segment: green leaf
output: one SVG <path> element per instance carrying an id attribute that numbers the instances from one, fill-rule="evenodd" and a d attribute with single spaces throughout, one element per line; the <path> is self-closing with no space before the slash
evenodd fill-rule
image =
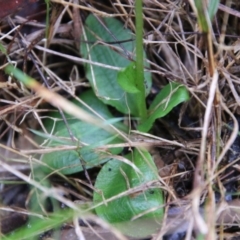
<path id="1" fill-rule="evenodd" d="M 194 1 L 197 12 L 197 18 L 200 29 L 201 27 L 202 32 L 203 32 L 207 33 L 209 29 L 206 13 L 206 9 L 204 9 L 204 6 L 202 0 L 196 0 Z"/>
<path id="2" fill-rule="evenodd" d="M 219 0 L 215 0 L 213 1 L 209 1 L 208 12 L 210 19 L 212 20 L 216 13 L 218 9 L 219 4 Z"/>
<path id="3" fill-rule="evenodd" d="M 200 0 L 194 0 L 194 3 L 197 11 L 197 15 L 198 23 L 202 31 L 206 33 L 209 31 L 209 24 L 208 17 L 210 21 L 211 20 L 212 20 L 216 13 L 218 8 L 219 2 L 219 0 L 215 0 L 209 1 L 209 4 L 206 8 L 204 1 Z"/>
<path id="4" fill-rule="evenodd" d="M 101 21 L 105 24 L 106 28 L 104 28 L 94 15 L 90 14 L 86 20 L 81 46 L 81 53 L 83 57 L 93 62 L 109 65 L 113 67 L 122 68 L 129 66 L 132 61 L 128 60 L 129 53 L 134 53 L 136 44 L 134 39 L 132 42 L 133 33 L 124 27 L 123 23 L 114 18 L 101 18 Z M 129 114 L 129 112 L 135 116 L 139 116 L 139 110 L 138 108 L 136 94 L 124 91 L 117 81 L 118 70 L 102 67 L 87 63 L 85 66 L 86 75 L 97 96 L 105 103 L 117 108 L 121 113 Z M 148 94 L 151 88 L 151 75 L 148 71 L 144 73 L 146 89 L 146 95 Z M 113 43 L 117 40 L 105 29 L 107 28 L 119 41 L 126 41 L 119 44 L 113 44 L 109 46 L 109 43 Z M 149 67 L 149 64 L 145 63 L 145 67 Z"/>
<path id="5" fill-rule="evenodd" d="M 150 107 L 148 112 L 148 116 L 147 120 L 140 125 L 138 126 L 138 130 L 145 132 L 148 132 L 151 128 L 155 120 L 159 118 L 163 117 L 169 113 L 173 108 L 179 104 L 188 100 L 189 98 L 189 94 L 185 86 L 175 82 L 170 82 L 169 84 L 164 87 L 156 97 L 152 103 Z"/>
<path id="6" fill-rule="evenodd" d="M 67 222 L 72 220 L 74 216 L 75 215 L 76 215 L 72 209 L 67 208 L 67 209 L 52 213 L 48 213 L 48 217 L 45 217 L 37 218 L 35 222 L 31 224 L 30 223 L 26 224 L 22 227 L 13 231 L 5 236 L 1 236 L 1 240 L 17 240 L 22 239 L 20 240 L 39 239 L 40 234 L 61 226 Z M 40 213 L 39 216 L 41 216 Z"/>
<path id="7" fill-rule="evenodd" d="M 4 48 L 4 44 L 3 46 L 1 42 L 0 45 L 0 52 L 1 52 L 5 55 L 7 55 L 7 51 L 5 47 Z"/>
<path id="8" fill-rule="evenodd" d="M 136 167 L 140 170 L 142 174 L 137 173 L 131 166 L 121 161 L 114 159 L 105 164 L 98 175 L 95 185 L 96 190 L 94 193 L 93 200 L 95 205 L 103 203 L 95 209 L 98 216 L 119 228 L 126 234 L 130 236 L 141 237 L 147 236 L 155 231 L 158 224 L 154 221 L 161 221 L 163 214 L 163 208 L 161 207 L 164 202 L 162 192 L 159 188 L 147 188 L 147 183 L 157 179 L 158 173 L 155 165 L 150 154 L 146 151 L 142 151 L 142 156 L 137 149 L 135 149 L 133 155 L 129 154 L 125 157 L 134 163 Z M 113 197 L 133 188 L 137 191 L 129 193 L 125 196 L 119 197 L 105 204 L 104 202 Z M 151 222 L 150 226 L 145 226 L 144 231 L 137 231 L 132 227 L 137 224 L 141 224 Z M 135 220 L 131 221 L 133 217 L 134 217 L 156 207 L 155 211 L 146 214 Z"/>
<path id="9" fill-rule="evenodd" d="M 88 123 L 75 119 L 69 115 L 65 116 L 67 120 L 69 128 L 74 136 L 79 141 L 72 141 L 65 123 L 62 121 L 59 113 L 53 113 L 51 117 L 61 120 L 56 122 L 54 129 L 54 137 L 51 138 L 47 145 L 49 147 L 58 147 L 63 145 L 72 146 L 76 146 L 78 150 L 69 150 L 55 151 L 42 155 L 42 161 L 50 167 L 42 167 L 44 171 L 49 173 L 55 170 L 64 174 L 72 174 L 83 170 L 83 164 L 87 170 L 88 169 L 107 161 L 111 158 L 111 154 L 117 154 L 121 152 L 122 148 L 114 148 L 107 151 L 100 150 L 98 151 L 94 148 L 99 147 L 103 147 L 107 144 L 115 144 L 123 141 L 114 133 L 111 133 L 103 129 Z M 86 91 L 79 97 L 83 101 L 99 114 L 106 119 L 110 119 L 109 123 L 111 122 L 113 117 L 106 106 L 102 102 L 97 99 L 92 91 Z M 52 120 L 47 120 L 45 123 L 46 129 L 51 132 L 54 125 Z M 113 124 L 116 127 L 124 129 L 124 125 L 118 122 Z M 75 100 L 74 103 L 87 110 L 88 109 Z M 55 139 L 59 137 L 59 141 Z"/>
<path id="10" fill-rule="evenodd" d="M 133 63 L 132 63 L 118 73 L 117 80 L 119 84 L 122 88 L 122 89 L 128 93 L 138 93 L 139 91 L 139 90 L 136 85 L 135 78 L 136 80 L 136 69 L 134 61 Z"/>

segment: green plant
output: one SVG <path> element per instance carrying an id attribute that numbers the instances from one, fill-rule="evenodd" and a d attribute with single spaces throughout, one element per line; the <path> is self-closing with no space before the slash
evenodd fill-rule
<path id="1" fill-rule="evenodd" d="M 130 114 L 137 117 L 140 117 L 142 109 L 140 97 L 144 93 L 144 101 L 151 88 L 151 75 L 148 71 L 144 73 L 145 85 L 144 91 L 140 91 L 137 85 L 137 81 L 135 77 L 136 71 L 136 67 L 135 62 L 131 62 L 136 58 L 134 54 L 136 47 L 135 41 L 129 41 L 109 46 L 107 43 L 110 43 L 116 41 L 113 35 L 118 37 L 121 40 L 128 40 L 132 38 L 132 32 L 128 29 L 124 28 L 123 24 L 115 18 L 102 18 L 101 23 L 94 15 L 90 14 L 85 22 L 81 46 L 81 53 L 84 58 L 96 63 L 100 63 L 102 66 L 91 64 L 85 64 L 86 77 L 87 77 L 97 97 L 106 104 L 113 106 L 119 111 L 125 114 Z M 117 82 L 119 69 L 123 70 L 125 68 L 130 69 L 130 71 L 128 79 L 124 81 L 127 85 L 124 90 Z M 135 88 L 138 91 L 133 93 L 128 90 L 129 87 Z M 146 63 L 146 68 L 150 65 Z M 108 31 L 112 33 L 111 35 Z"/>
<path id="2" fill-rule="evenodd" d="M 64 174 L 70 174 L 82 171 L 83 167 L 87 169 L 103 163 L 111 159 L 111 154 L 119 154 L 122 150 L 122 148 L 113 148 L 108 151 L 108 150 L 99 149 L 108 144 L 116 144 L 122 142 L 121 138 L 118 137 L 116 133 L 110 132 L 104 129 L 78 119 L 73 119 L 71 115 L 68 114 L 65 116 L 69 126 L 68 130 L 59 113 L 51 113 L 51 118 L 44 122 L 48 132 L 54 132 L 54 138 L 49 137 L 49 140 L 47 144 L 48 147 L 56 147 L 60 145 L 65 146 L 76 146 L 75 150 L 54 151 L 43 155 L 42 160 L 48 167 L 44 166 L 43 170 L 48 173 L 54 171 L 58 171 Z M 89 90 L 80 95 L 80 99 L 92 109 L 111 124 L 119 129 L 126 129 L 123 124 L 119 123 L 119 119 L 114 119 L 112 115 L 105 104 L 100 101 L 94 94 L 92 90 Z M 72 102 L 86 111 L 90 111 L 76 100 Z M 69 130 L 70 130 L 77 140 L 74 140 L 69 137 Z M 55 125 L 53 121 L 57 121 Z"/>
<path id="3" fill-rule="evenodd" d="M 53 149 L 61 146 L 67 148 L 44 154 L 42 158 L 43 165 L 41 169 L 48 174 L 52 172 L 64 174 L 72 174 L 107 162 L 100 171 L 95 184 L 96 192 L 94 192 L 93 201 L 96 213 L 101 217 L 118 227 L 127 234 L 140 237 L 155 231 L 163 216 L 164 199 L 159 185 L 151 185 L 159 180 L 156 166 L 149 152 L 145 149 L 135 148 L 132 153 L 123 157 L 115 156 L 121 152 L 122 148 L 113 146 L 114 144 L 125 143 L 130 130 L 119 121 L 123 119 L 115 119 L 108 109 L 107 104 L 117 109 L 120 113 L 137 118 L 137 129 L 143 132 L 149 132 L 155 120 L 168 114 L 176 105 L 189 99 L 188 90 L 182 85 L 173 81 L 162 89 L 151 104 L 148 110 L 146 106 L 146 98 L 150 91 L 152 82 L 151 75 L 149 71 L 150 67 L 143 49 L 142 5 L 141 1 L 136 1 L 136 40 L 123 42 L 116 45 L 109 44 L 115 41 L 116 35 L 119 41 L 131 40 L 133 34 L 130 30 L 125 28 L 121 22 L 114 18 L 98 18 L 91 14 L 86 18 L 81 45 L 81 55 L 89 61 L 85 64 L 85 72 L 92 88 L 79 96 L 78 101 L 73 101 L 67 108 L 67 102 L 62 99 L 54 100 L 49 92 L 34 81 L 10 65 L 5 68 L 6 73 L 13 75 L 28 86 L 36 91 L 54 105 L 60 107 L 68 113 L 66 117 L 69 129 L 65 129 L 65 124 L 58 113 L 49 114 L 49 119 L 44 124 L 49 134 L 37 133 L 37 135 L 48 139 L 46 146 Z M 137 233 L 131 230 L 137 224 L 146 224 L 145 220 L 155 223 L 146 229 L 144 233 Z M 73 111 L 73 105 L 83 112 L 83 116 Z M 104 149 L 105 145 L 112 145 L 111 149 Z M 69 137 L 69 130 L 73 133 L 74 138 Z M 77 120 L 72 115 L 82 118 Z M 120 203 L 124 205 L 120 208 L 118 207 Z M 98 118 L 95 122 L 93 118 Z"/>
<path id="4" fill-rule="evenodd" d="M 154 186 L 158 180 L 158 171 L 151 156 L 148 151 L 144 150 L 140 151 L 136 149 L 132 152 L 124 157 L 128 159 L 134 164 L 138 171 L 131 166 L 117 159 L 110 160 L 104 165 L 97 177 L 95 187 L 101 191 L 94 192 L 93 200 L 95 205 L 99 205 L 96 209 L 96 213 L 102 218 L 121 229 L 122 232 L 128 235 L 136 237 L 145 237 L 156 231 L 159 227 L 159 222 L 162 220 L 164 199 L 163 200 L 162 192 L 158 187 Z M 140 224 L 144 224 L 146 226 L 141 230 L 136 231 L 134 227 Z M 137 218 L 137 221 L 133 222 L 129 221 L 140 214 L 144 215 L 140 218 Z"/>
<path id="5" fill-rule="evenodd" d="M 194 0 L 194 5 L 193 9 L 196 9 L 197 18 L 199 26 L 202 31 L 202 32 L 206 33 L 210 31 L 211 22 L 217 11 L 219 4 L 219 0 L 210 1 L 208 5 L 206 6 L 204 1 L 200 0 Z"/>

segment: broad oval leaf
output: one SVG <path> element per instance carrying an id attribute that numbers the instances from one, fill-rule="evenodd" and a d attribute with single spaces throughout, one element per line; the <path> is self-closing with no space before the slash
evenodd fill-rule
<path id="1" fill-rule="evenodd" d="M 95 205 L 103 204 L 99 206 L 95 209 L 98 216 L 119 228 L 124 233 L 130 236 L 139 237 L 143 237 L 153 233 L 159 227 L 159 223 L 163 216 L 163 210 L 162 206 L 164 202 L 162 192 L 159 188 L 150 188 L 146 187 L 150 182 L 157 179 L 157 169 L 150 154 L 146 151 L 142 151 L 143 157 L 135 148 L 133 156 L 130 154 L 125 157 L 134 163 L 136 167 L 140 170 L 142 174 L 137 173 L 133 168 L 133 167 L 121 161 L 114 159 L 105 164 L 98 175 L 95 185 L 96 190 L 94 193 L 93 200 Z M 136 192 L 130 192 L 125 196 L 119 197 L 105 204 L 104 201 L 123 193 L 128 190 L 135 188 Z M 137 224 L 146 224 L 143 232 L 136 232 L 134 226 Z M 150 212 L 135 220 L 131 221 L 133 217 L 143 213 L 146 211 L 155 208 L 155 211 Z M 150 226 L 146 226 L 147 221 L 151 223 Z"/>
<path id="2" fill-rule="evenodd" d="M 165 86 L 155 98 L 150 106 L 149 110 L 148 111 L 148 116 L 147 120 L 142 123 L 142 124 L 138 126 L 138 130 L 145 132 L 148 132 L 151 128 L 155 120 L 159 118 L 163 117 L 169 113 L 173 108 L 179 104 L 188 100 L 189 98 L 189 94 L 185 86 L 175 82 L 170 82 L 169 84 Z"/>
<path id="3" fill-rule="evenodd" d="M 138 93 L 139 91 L 139 90 L 136 85 L 136 71 L 135 64 L 134 62 L 132 63 L 118 73 L 117 80 L 119 84 L 122 88 L 122 89 L 128 93 Z"/>
<path id="4" fill-rule="evenodd" d="M 81 53 L 83 57 L 93 62 L 107 65 L 108 67 L 98 66 L 89 63 L 85 64 L 86 75 L 96 95 L 101 101 L 114 107 L 124 114 L 129 114 L 129 111 L 133 116 L 138 116 L 138 108 L 136 102 L 136 94 L 127 92 L 118 84 L 117 79 L 118 70 L 113 69 L 115 68 L 126 68 L 132 61 L 128 60 L 128 55 L 135 52 L 135 40 L 131 40 L 133 37 L 133 33 L 124 27 L 123 23 L 114 18 L 101 18 L 102 25 L 94 15 L 90 14 L 85 22 L 85 26 L 81 44 Z M 148 71 L 144 73 L 146 89 L 146 94 L 148 94 L 151 88 L 151 75 Z M 125 42 L 114 44 L 117 41 L 125 41 Z M 149 67 L 149 64 L 145 63 L 145 67 Z M 109 65 L 110 66 L 114 68 L 110 70 Z"/>
<path id="5" fill-rule="evenodd" d="M 66 117 L 69 128 L 74 136 L 80 142 L 71 140 L 68 130 L 59 113 L 55 113 L 50 116 L 59 120 L 55 126 L 51 120 L 45 121 L 45 126 L 50 133 L 53 127 L 54 136 L 47 144 L 48 147 L 56 147 L 63 146 L 67 147 L 76 146 L 76 150 L 63 150 L 55 151 L 42 155 L 42 161 L 50 167 L 43 166 L 43 170 L 48 173 L 54 171 L 60 172 L 63 174 L 72 174 L 83 170 L 83 166 L 88 169 L 107 161 L 111 158 L 111 154 L 117 154 L 121 152 L 122 148 L 115 148 L 108 150 L 96 150 L 97 147 L 103 147 L 107 144 L 113 144 L 122 142 L 122 140 L 115 134 L 93 125 L 73 118 L 67 114 Z M 87 104 L 98 113 L 106 119 L 113 119 L 113 117 L 106 106 L 98 99 L 91 90 L 81 94 L 80 99 Z M 114 126 L 124 129 L 123 123 L 113 123 Z M 81 107 L 87 109 L 78 102 L 73 101 Z M 59 137 L 59 140 L 55 139 Z"/>

